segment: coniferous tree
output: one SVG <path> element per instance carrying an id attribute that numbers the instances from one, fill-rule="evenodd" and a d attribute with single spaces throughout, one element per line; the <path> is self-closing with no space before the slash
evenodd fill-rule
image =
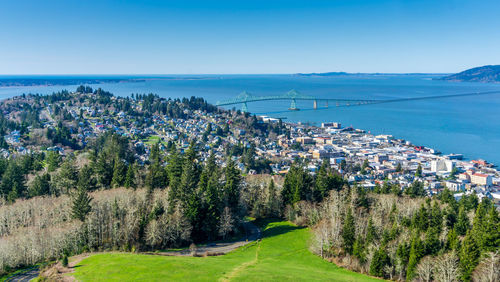
<path id="1" fill-rule="evenodd" d="M 402 172 L 402 167 L 401 163 L 398 163 L 395 170 L 397 171 L 395 172 Z"/>
<path id="2" fill-rule="evenodd" d="M 17 164 L 16 161 L 12 160 L 9 163 L 2 177 L 0 185 L 0 195 L 6 199 L 10 202 L 12 202 L 16 199 L 20 197 L 24 196 L 26 188 L 25 187 L 25 179 L 21 169 Z"/>
<path id="3" fill-rule="evenodd" d="M 296 162 L 294 162 L 290 168 L 285 178 L 283 187 L 282 192 L 282 197 L 284 205 L 294 204 L 302 200 L 305 200 L 309 198 L 310 191 L 312 180 L 312 178 L 305 168 L 301 165 Z"/>
<path id="4" fill-rule="evenodd" d="M 458 206 L 457 209 L 456 209 L 450 206 L 444 210 L 445 224 L 449 229 L 454 227 L 457 221 L 457 218 L 458 216 L 457 212 Z"/>
<path id="5" fill-rule="evenodd" d="M 168 162 L 166 169 L 169 181 L 169 185 L 170 189 L 169 196 L 171 202 L 176 200 L 179 193 L 179 188 L 182 174 L 183 158 L 180 156 L 173 144 L 167 163 Z"/>
<path id="6" fill-rule="evenodd" d="M 391 189 L 391 186 L 387 180 L 385 181 L 384 182 L 382 186 L 381 191 L 382 194 L 386 194 L 390 193 Z"/>
<path id="7" fill-rule="evenodd" d="M 421 177 L 422 175 L 422 168 L 421 164 L 419 164 L 415 173 L 416 178 L 417 177 Z"/>
<path id="8" fill-rule="evenodd" d="M 455 225 L 455 230 L 457 234 L 458 235 L 462 236 L 466 234 L 467 231 L 470 227 L 469 219 L 468 219 L 467 215 L 463 206 L 461 206 L 459 210 L 458 219 Z"/>
<path id="9" fill-rule="evenodd" d="M 374 241 L 378 239 L 377 231 L 373 223 L 373 221 L 371 217 L 370 216 L 368 223 L 367 229 L 366 242 L 369 244 L 374 242 Z"/>
<path id="10" fill-rule="evenodd" d="M 58 191 L 64 193 L 68 193 L 75 188 L 78 181 L 78 171 L 74 164 L 74 161 L 71 159 L 67 159 L 61 166 L 59 173 L 55 176 L 53 180 L 53 184 L 57 187 Z"/>
<path id="11" fill-rule="evenodd" d="M 79 172 L 77 187 L 79 188 L 83 188 L 87 191 L 92 191 L 96 189 L 96 181 L 93 175 L 93 171 L 91 166 L 87 165 L 84 165 L 80 171 Z"/>
<path id="12" fill-rule="evenodd" d="M 434 255 L 438 253 L 440 251 L 441 247 L 441 243 L 439 239 L 439 236 L 440 232 L 436 227 L 433 227 L 429 228 L 426 234 L 426 237 L 424 242 L 425 250 L 426 255 Z"/>
<path id="13" fill-rule="evenodd" d="M 390 264 L 390 259 L 386 251 L 383 247 L 381 247 L 377 250 L 376 250 L 373 256 L 370 266 L 370 274 L 374 276 L 383 277 L 384 275 L 384 267 L 389 264 Z"/>
<path id="14" fill-rule="evenodd" d="M 417 229 L 417 230 L 425 232 L 429 226 L 429 215 L 427 210 L 423 203 L 421 205 L 419 209 L 416 213 L 415 213 L 413 218 L 412 227 Z"/>
<path id="15" fill-rule="evenodd" d="M 405 266 L 408 264 L 410 255 L 411 246 L 407 242 L 403 242 L 399 244 L 396 252 L 397 258 L 398 256 L 401 261 L 403 266 Z"/>
<path id="16" fill-rule="evenodd" d="M 460 261 L 461 277 L 463 281 L 470 281 L 472 273 L 479 262 L 480 254 L 480 250 L 475 237 L 473 233 L 469 230 L 463 241 L 460 252 Z"/>
<path id="17" fill-rule="evenodd" d="M 63 267 L 67 267 L 68 265 L 68 256 L 65 254 L 63 257 L 61 262 Z"/>
<path id="18" fill-rule="evenodd" d="M 268 187 L 268 191 L 266 207 L 266 212 L 267 216 L 273 217 L 277 217 L 280 213 L 279 208 L 279 201 L 277 193 L 277 190 L 273 179 L 270 180 Z"/>
<path id="19" fill-rule="evenodd" d="M 365 243 L 364 239 L 360 236 L 358 236 L 355 241 L 353 247 L 353 255 L 357 257 L 362 264 L 366 261 L 365 244 Z"/>
<path id="20" fill-rule="evenodd" d="M 320 202 L 326 197 L 331 185 L 329 170 L 329 161 L 328 159 L 324 159 L 317 174 L 315 184 L 313 196 L 316 202 Z"/>
<path id="21" fill-rule="evenodd" d="M 430 214 L 429 227 L 434 228 L 436 228 L 438 234 L 441 233 L 442 229 L 443 221 L 443 216 L 440 208 L 437 202 L 434 202 L 430 211 Z"/>
<path id="22" fill-rule="evenodd" d="M 99 183 L 101 187 L 105 188 L 109 188 L 110 187 L 113 175 L 113 164 L 111 159 L 111 162 L 108 158 L 108 155 L 104 152 L 100 152 L 94 164 L 94 170 L 96 174 L 97 178 L 97 182 Z"/>
<path id="23" fill-rule="evenodd" d="M 229 123 L 225 123 L 223 131 L 224 135 L 225 135 L 227 136 L 230 130 Z"/>
<path id="24" fill-rule="evenodd" d="M 113 174 L 112 179 L 112 186 L 115 187 L 119 187 L 123 185 L 124 185 L 127 169 L 125 165 L 121 159 L 117 158 L 116 158 L 114 162 Z"/>
<path id="25" fill-rule="evenodd" d="M 406 194 L 412 197 L 422 197 L 426 195 L 423 183 L 417 180 L 418 181 L 414 181 L 410 186 L 405 189 L 405 194 Z"/>
<path id="26" fill-rule="evenodd" d="M 147 173 L 145 182 L 148 189 L 153 189 L 166 187 L 168 180 L 167 172 L 164 169 L 161 164 L 161 160 L 160 153 L 159 144 L 155 143 L 152 147 L 150 154 L 150 164 L 148 168 L 148 172 Z"/>
<path id="27" fill-rule="evenodd" d="M 360 172 L 361 174 L 365 174 L 367 173 L 366 169 L 369 168 L 369 163 L 367 159 L 365 159 L 361 167 L 361 171 Z"/>
<path id="28" fill-rule="evenodd" d="M 355 241 L 355 224 L 351 209 L 349 208 L 347 211 L 344 221 L 342 232 L 343 244 L 344 249 L 347 253 L 352 254 L 353 250 L 353 246 Z"/>
<path id="29" fill-rule="evenodd" d="M 196 161 L 197 157 L 197 152 L 194 143 L 192 143 L 188 149 L 185 154 L 185 158 L 184 163 L 182 169 L 182 173 L 180 181 L 179 192 L 179 198 L 183 203 L 187 202 L 189 197 L 194 193 L 197 187 L 199 178 L 199 166 Z"/>
<path id="30" fill-rule="evenodd" d="M 474 217 L 471 231 L 476 243 L 481 250 L 484 248 L 486 236 L 485 231 L 487 227 L 486 224 L 487 211 L 491 203 L 488 199 L 483 199 L 477 208 Z"/>
<path id="31" fill-rule="evenodd" d="M 225 180 L 225 184 L 223 188 L 224 192 L 224 197 L 226 205 L 232 210 L 230 211 L 235 211 L 238 209 L 240 186 L 241 179 L 240 172 L 236 167 L 235 162 L 229 159 L 224 170 Z"/>
<path id="32" fill-rule="evenodd" d="M 127 170 L 124 182 L 124 186 L 127 188 L 136 188 L 135 173 L 135 166 L 134 164 L 130 164 L 127 169 Z"/>
<path id="33" fill-rule="evenodd" d="M 200 180 L 200 189 L 204 195 L 205 202 L 204 205 L 205 223 L 203 229 L 206 232 L 208 239 L 215 239 L 218 234 L 217 224 L 218 225 L 220 219 L 221 209 L 221 190 L 219 182 L 220 174 L 219 170 L 215 164 L 215 159 L 212 154 L 207 161 L 203 174 L 207 175 L 206 186 L 204 181 Z"/>
<path id="34" fill-rule="evenodd" d="M 397 196 L 400 196 L 402 192 L 401 189 L 400 185 L 396 183 L 391 185 L 391 193 Z"/>
<path id="35" fill-rule="evenodd" d="M 58 168 L 61 161 L 61 157 L 59 153 L 54 151 L 49 151 L 46 156 L 46 158 L 47 168 L 49 172 L 53 172 L 54 171 Z"/>
<path id="36" fill-rule="evenodd" d="M 483 236 L 483 243 L 482 250 L 489 252 L 494 252 L 500 248 L 500 224 L 499 215 L 494 205 L 490 205 L 485 220 Z"/>
<path id="37" fill-rule="evenodd" d="M 414 277 L 416 268 L 420 260 L 424 255 L 425 250 L 423 242 L 420 239 L 418 235 L 415 235 L 412 240 L 411 246 L 409 254 L 409 257 L 407 269 L 407 280 L 412 280 Z"/>
<path id="38" fill-rule="evenodd" d="M 84 222 L 87 215 L 91 210 L 91 208 L 90 204 L 92 200 L 92 199 L 85 188 L 81 187 L 80 186 L 73 198 L 72 205 L 72 217 L 81 221 Z"/>
<path id="39" fill-rule="evenodd" d="M 42 175 L 37 175 L 31 184 L 28 191 L 29 196 L 32 197 L 38 196 L 47 195 L 50 193 L 50 174 L 46 173 Z"/>
<path id="40" fill-rule="evenodd" d="M 446 250 L 452 250 L 450 251 L 457 250 L 458 250 L 460 242 L 457 234 L 455 228 L 453 228 L 448 232 L 445 247 Z"/>

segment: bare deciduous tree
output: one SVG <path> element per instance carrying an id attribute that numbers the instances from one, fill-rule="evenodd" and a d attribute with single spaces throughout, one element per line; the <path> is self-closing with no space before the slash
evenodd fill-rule
<path id="1" fill-rule="evenodd" d="M 222 214 L 220 219 L 219 230 L 219 235 L 220 235 L 225 239 L 227 235 L 228 235 L 233 231 L 234 225 L 234 221 L 230 210 L 229 207 L 225 207 Z"/>
<path id="2" fill-rule="evenodd" d="M 428 282 L 432 280 L 434 269 L 434 259 L 433 259 L 429 256 L 427 256 L 422 259 L 418 265 L 416 270 L 417 276 L 420 282 L 421 281 Z"/>
<path id="3" fill-rule="evenodd" d="M 436 281 L 449 282 L 458 281 L 459 276 L 458 259 L 456 253 L 446 253 L 446 254 L 439 256 L 435 261 L 434 277 Z"/>
<path id="4" fill-rule="evenodd" d="M 476 269 L 473 274 L 473 281 L 490 282 L 500 281 L 500 258 L 499 251 L 495 251 L 497 252 L 492 252 L 488 253 L 484 259 L 480 263 Z"/>

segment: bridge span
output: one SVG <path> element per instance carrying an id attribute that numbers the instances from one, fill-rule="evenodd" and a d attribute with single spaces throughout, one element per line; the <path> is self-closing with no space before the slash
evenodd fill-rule
<path id="1" fill-rule="evenodd" d="M 229 105 L 242 104 L 241 111 L 248 112 L 248 107 L 247 103 L 253 102 L 275 100 L 287 100 L 291 101 L 289 110 L 298 110 L 296 103 L 297 100 L 306 100 L 313 101 L 313 108 L 318 110 L 318 102 L 324 102 L 327 109 L 329 105 L 328 102 L 334 102 L 336 106 L 355 106 L 371 104 L 389 103 L 398 102 L 424 100 L 471 96 L 500 94 L 500 91 L 496 91 L 478 92 L 430 96 L 418 97 L 391 99 L 361 99 L 339 98 L 320 98 L 303 94 L 295 90 L 292 90 L 282 95 L 260 96 L 256 96 L 244 91 L 234 98 L 217 102 L 216 106 L 225 106 Z"/>

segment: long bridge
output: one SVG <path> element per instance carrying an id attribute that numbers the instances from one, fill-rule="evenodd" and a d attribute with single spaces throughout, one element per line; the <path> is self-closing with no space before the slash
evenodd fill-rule
<path id="1" fill-rule="evenodd" d="M 216 106 L 225 106 L 229 105 L 242 104 L 241 110 L 244 112 L 248 112 L 248 107 L 247 103 L 253 102 L 275 100 L 287 100 L 291 101 L 289 110 L 299 110 L 296 105 L 296 101 L 301 100 L 306 100 L 313 101 L 313 108 L 318 110 L 318 102 L 324 102 L 327 109 L 328 107 L 328 102 L 334 102 L 338 108 L 338 106 L 354 106 L 372 104 L 399 102 L 422 100 L 447 98 L 469 96 L 500 94 L 500 91 L 477 92 L 445 95 L 428 96 L 408 98 L 388 99 L 361 99 L 339 98 L 318 98 L 313 96 L 305 95 L 295 90 L 292 90 L 282 95 L 260 96 L 256 96 L 244 91 L 234 98 L 217 102 Z"/>

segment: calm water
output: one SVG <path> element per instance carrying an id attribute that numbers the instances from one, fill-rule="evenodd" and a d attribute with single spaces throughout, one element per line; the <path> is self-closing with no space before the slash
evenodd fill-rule
<path id="1" fill-rule="evenodd" d="M 463 97 L 347 107 L 335 107 L 332 102 L 329 109 L 312 110 L 312 101 L 297 103 L 301 110 L 292 112 L 286 110 L 290 102 L 274 101 L 259 102 L 247 104 L 250 112 L 278 117 L 286 117 L 288 121 L 299 121 L 319 124 L 324 121 L 337 121 L 346 126 L 350 125 L 376 133 L 391 134 L 398 138 L 403 138 L 411 141 L 415 144 L 423 145 L 438 149 L 444 153 L 462 153 L 468 158 L 482 158 L 500 165 L 500 94 L 474 97 Z M 500 90 L 500 84 L 458 83 L 431 80 L 432 75 L 364 76 L 322 77 L 300 77 L 288 75 L 226 75 L 222 76 L 201 76 L 207 79 L 149 80 L 144 82 L 109 84 L 101 84 L 97 86 L 119 95 L 126 96 L 132 93 L 156 93 L 164 97 L 178 97 L 201 96 L 213 103 L 217 101 L 233 97 L 245 90 L 255 95 L 280 95 L 292 89 L 317 97 L 365 99 L 389 99 L 407 97 L 417 97 Z M 24 87 L 0 88 L 0 99 L 24 93 L 41 93 L 46 94 L 63 89 L 75 90 L 76 86 L 53 86 L 49 87 Z"/>

